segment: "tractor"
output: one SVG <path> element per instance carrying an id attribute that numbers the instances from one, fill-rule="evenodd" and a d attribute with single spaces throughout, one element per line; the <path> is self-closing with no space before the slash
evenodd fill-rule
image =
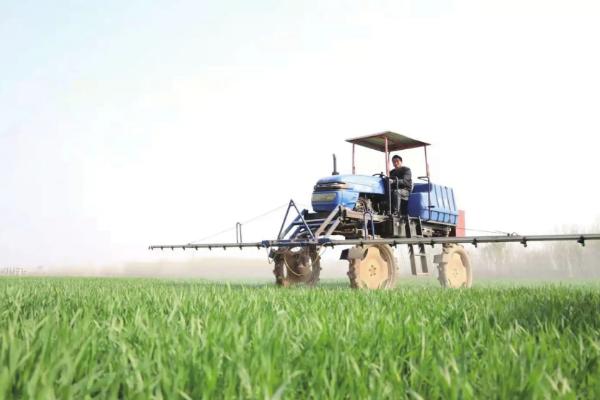
<path id="1" fill-rule="evenodd" d="M 149 249 L 184 249 L 243 248 L 252 247 L 270 249 L 268 257 L 274 265 L 274 273 L 277 285 L 285 287 L 296 284 L 314 285 L 318 282 L 321 268 L 321 250 L 328 247 L 344 246 L 339 259 L 348 261 L 348 276 L 352 288 L 383 289 L 394 287 L 398 273 L 398 264 L 394 249 L 399 245 L 407 245 L 412 275 L 430 275 L 431 268 L 425 246 L 442 246 L 432 261 L 437 266 L 439 283 L 446 288 L 469 288 L 473 280 L 470 258 L 462 245 L 470 244 L 476 247 L 482 243 L 519 243 L 526 247 L 529 242 L 562 241 L 575 241 L 583 246 L 589 240 L 600 240 L 600 234 L 540 235 L 465 236 L 465 213 L 457 208 L 454 192 L 452 188 L 431 181 L 428 166 L 427 147 L 431 144 L 389 131 L 346 140 L 352 144 L 352 174 L 342 175 L 337 172 L 336 157 L 333 155 L 333 171 L 331 175 L 320 179 L 315 184 L 311 199 L 312 210 L 299 210 L 294 201 L 290 200 L 276 239 L 256 242 L 242 242 L 241 223 L 236 224 L 236 243 L 191 243 L 180 245 L 151 245 Z M 390 176 L 390 152 L 423 148 L 426 175 L 420 177 L 410 193 L 405 213 L 399 212 L 398 201 L 393 200 L 398 190 L 398 181 Z M 355 161 L 356 145 L 384 153 L 386 172 L 369 176 L 356 174 Z M 295 215 L 289 223 L 290 215 Z"/>
<path id="2" fill-rule="evenodd" d="M 335 155 L 332 175 L 318 180 L 311 197 L 312 212 L 303 209 L 291 223 L 279 233 L 278 240 L 292 242 L 299 239 L 321 240 L 333 237 L 358 240 L 453 237 L 464 232 L 464 213 L 457 208 L 453 189 L 430 181 L 427 157 L 427 143 L 393 132 L 388 131 L 346 140 L 352 144 L 352 174 L 340 175 L 337 171 Z M 352 288 L 393 288 L 397 279 L 398 264 L 394 250 L 389 243 L 362 243 L 341 251 L 341 258 L 349 263 L 348 275 Z M 283 286 L 300 283 L 315 284 L 319 278 L 320 268 L 319 244 L 310 246 L 272 248 L 269 256 L 275 264 L 274 272 L 277 284 Z M 423 148 L 427 175 L 418 178 L 421 182 L 415 184 L 408 200 L 408 214 L 401 215 L 392 198 L 397 192 L 397 181 L 389 177 L 389 158 L 391 152 Z M 433 258 L 439 272 L 439 281 L 443 287 L 471 287 L 472 273 L 469 257 L 463 247 L 457 244 L 443 244 L 442 251 Z M 361 146 L 384 153 L 386 174 L 380 173 L 372 176 L 356 175 L 355 146 Z M 412 275 L 429 275 L 431 268 L 429 264 L 424 243 L 408 244 Z"/>

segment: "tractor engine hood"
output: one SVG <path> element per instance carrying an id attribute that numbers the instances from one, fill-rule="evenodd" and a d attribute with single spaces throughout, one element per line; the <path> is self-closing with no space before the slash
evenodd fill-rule
<path id="1" fill-rule="evenodd" d="M 339 206 L 343 206 L 349 208 L 354 208 L 358 199 L 361 194 L 374 194 L 385 195 L 385 180 L 379 176 L 349 175 L 333 175 L 320 179 L 315 186 L 311 201 L 314 212 L 330 211 Z"/>
<path id="2" fill-rule="evenodd" d="M 385 194 L 385 180 L 379 176 L 353 175 L 332 175 L 319 180 L 315 186 L 314 190 L 318 191 L 339 190 L 344 189 L 360 193 L 377 194 Z"/>

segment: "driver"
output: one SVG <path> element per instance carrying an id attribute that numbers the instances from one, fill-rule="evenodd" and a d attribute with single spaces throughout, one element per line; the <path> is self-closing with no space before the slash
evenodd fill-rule
<path id="1" fill-rule="evenodd" d="M 392 184 L 392 209 L 394 213 L 404 216 L 408 215 L 408 199 L 413 187 L 412 180 L 412 174 L 410 168 L 402 165 L 402 157 L 398 155 L 394 155 L 392 158 L 392 163 L 394 167 L 390 172 L 390 176 Z"/>

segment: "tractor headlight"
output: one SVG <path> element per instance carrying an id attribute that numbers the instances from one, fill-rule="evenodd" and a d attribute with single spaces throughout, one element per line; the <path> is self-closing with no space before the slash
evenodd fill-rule
<path id="1" fill-rule="evenodd" d="M 332 192 L 328 193 L 313 193 L 312 196 L 312 202 L 330 202 L 335 200 L 336 198 L 336 193 L 330 193 Z"/>

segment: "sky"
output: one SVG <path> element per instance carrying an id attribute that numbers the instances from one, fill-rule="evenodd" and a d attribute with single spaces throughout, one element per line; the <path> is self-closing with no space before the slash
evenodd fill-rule
<path id="1" fill-rule="evenodd" d="M 453 187 L 460 207 L 466 210 L 468 228 L 535 234 L 574 229 L 589 231 L 600 224 L 600 187 L 596 182 L 600 120 L 600 4 L 594 1 L 482 1 L 458 0 L 393 1 L 155 1 L 53 2 L 1 0 L 0 11 L 0 266 L 100 264 L 157 259 L 146 247 L 156 243 L 185 243 L 203 238 L 286 204 L 290 199 L 307 206 L 315 181 L 332 173 L 331 153 L 336 153 L 340 172 L 350 173 L 351 147 L 345 139 L 390 129 L 433 144 L 429 149 L 432 181 Z M 270 239 L 276 234 L 285 209 L 243 226 L 245 240 Z M 382 154 L 368 150 L 357 151 L 358 173 L 371 174 L 386 170 Z M 416 176 L 424 173 L 422 154 L 418 150 L 401 153 Z M 211 239 L 234 241 L 232 230 Z"/>

